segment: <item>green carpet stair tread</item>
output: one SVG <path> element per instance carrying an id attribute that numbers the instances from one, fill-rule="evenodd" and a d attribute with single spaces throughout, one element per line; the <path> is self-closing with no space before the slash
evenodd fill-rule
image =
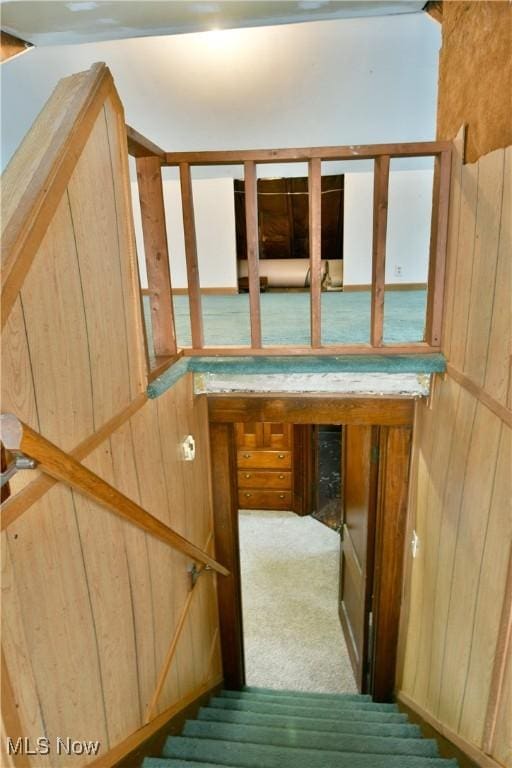
<path id="1" fill-rule="evenodd" d="M 221 700 L 224 705 L 213 699 L 209 703 L 210 707 L 226 711 L 233 710 L 267 714 L 299 716 L 306 716 L 336 720 L 342 719 L 349 720 L 357 720 L 366 719 L 371 722 L 407 722 L 407 715 L 397 711 L 366 710 L 359 708 L 345 708 L 344 710 L 312 707 L 282 705 L 253 702 L 249 705 L 245 705 L 241 702 L 228 700 Z"/>
<path id="2" fill-rule="evenodd" d="M 202 707 L 198 714 L 198 719 L 203 721 L 237 723 L 249 725 L 260 725 L 264 726 L 319 731 L 323 732 L 350 733 L 360 733 L 377 736 L 394 736 L 400 738 L 417 738 L 421 736 L 421 730 L 419 726 L 404 722 L 373 722 L 366 719 L 356 720 L 346 720 L 342 718 L 333 720 L 321 719 L 303 716 L 272 715 L 243 711 L 219 709 Z"/>
<path id="3" fill-rule="evenodd" d="M 188 737 L 214 739 L 247 743 L 312 749 L 371 754 L 403 754 L 428 757 L 438 757 L 437 743 L 433 740 L 421 739 L 402 739 L 394 737 L 381 737 L 362 734 L 341 734 L 247 725 L 198 721 L 187 721 L 183 730 L 183 735 Z"/>
<path id="4" fill-rule="evenodd" d="M 343 753 L 338 751 L 306 749 L 258 744 L 254 744 L 181 736 L 168 739 L 163 750 L 163 757 L 208 762 L 222 766 L 236 766 L 240 768 L 455 768 L 457 762 L 434 757 L 420 757 L 408 755 L 398 755 Z M 145 763 L 143 768 L 151 768 Z"/>
<path id="5" fill-rule="evenodd" d="M 372 699 L 369 695 L 347 694 L 322 694 L 312 695 L 300 692 L 296 693 L 284 691 L 274 692 L 261 690 L 261 691 L 227 691 L 220 691 L 220 698 L 226 698 L 244 700 L 264 701 L 280 703 L 298 702 L 313 703 L 320 703 L 325 702 L 327 705 L 339 703 L 343 704 L 349 702 L 372 703 Z"/>
<path id="6" fill-rule="evenodd" d="M 314 704 L 301 700 L 288 704 L 275 702 L 259 701 L 252 699 L 234 699 L 219 697 L 213 697 L 208 706 L 220 708 L 253 711 L 269 711 L 277 714 L 281 713 L 298 714 L 305 713 L 312 714 L 317 712 L 319 716 L 328 715 L 342 715 L 351 711 L 387 714 L 397 714 L 398 710 L 395 704 L 390 704 L 353 701 L 355 702 L 335 703 L 329 702 Z"/>
<path id="7" fill-rule="evenodd" d="M 296 691 L 289 689 L 272 689 L 255 686 L 243 686 L 242 691 L 235 691 L 225 690 L 221 691 L 221 695 L 228 694 L 228 695 L 241 693 L 250 694 L 272 695 L 278 697 L 285 696 L 287 697 L 315 699 L 347 699 L 372 701 L 372 697 L 368 694 L 350 693 L 334 693 L 306 691 Z"/>
<path id="8" fill-rule="evenodd" d="M 142 768 L 220 768 L 218 763 L 192 761 L 169 758 L 145 758 L 142 764 Z M 244 768 L 241 766 L 231 766 L 231 768 Z"/>

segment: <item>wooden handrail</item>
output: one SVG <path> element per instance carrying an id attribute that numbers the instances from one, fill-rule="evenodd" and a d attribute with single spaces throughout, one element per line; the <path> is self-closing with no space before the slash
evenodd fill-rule
<path id="1" fill-rule="evenodd" d="M 72 487 L 146 532 L 158 538 L 190 558 L 209 566 L 222 575 L 228 575 L 229 571 L 214 559 L 138 505 L 100 477 L 25 424 L 12 414 L 1 414 L 0 419 L 0 438 L 7 450 L 18 450 L 38 462 L 39 469 L 55 479 Z"/>
<path id="2" fill-rule="evenodd" d="M 158 157 L 161 161 L 165 159 L 165 151 L 128 125 L 126 125 L 126 133 L 127 137 L 128 153 L 135 158 L 150 157 Z"/>
<path id="3" fill-rule="evenodd" d="M 258 163 L 305 162 L 315 158 L 323 160 L 364 160 L 373 159 L 381 155 L 388 155 L 392 157 L 416 157 L 435 156 L 452 147 L 451 141 L 432 141 L 366 145 L 333 146 L 298 148 L 243 150 L 208 151 L 182 152 L 166 152 L 165 157 L 165 165 L 179 165 L 183 163 L 191 165 L 235 165 L 250 161 Z"/>

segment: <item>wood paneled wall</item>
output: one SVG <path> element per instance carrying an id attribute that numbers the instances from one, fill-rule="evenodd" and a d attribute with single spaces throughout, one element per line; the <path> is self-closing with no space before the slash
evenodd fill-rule
<path id="1" fill-rule="evenodd" d="M 512 713 L 510 660 L 512 500 L 511 380 L 510 375 L 512 287 L 512 148 L 493 151 L 472 165 L 462 165 L 462 135 L 458 136 L 452 181 L 443 347 L 449 365 L 446 380 L 437 380 L 431 404 L 418 404 L 416 414 L 410 523 L 421 538 L 416 560 L 407 552 L 406 608 L 402 630 L 402 663 L 397 685 L 405 700 L 424 713 L 436 726 L 467 749 L 481 765 L 512 765 Z"/>
<path id="2" fill-rule="evenodd" d="M 2 411 L 12 412 L 61 448 L 71 451 L 138 399 L 139 405 L 84 458 L 84 464 L 200 548 L 212 550 L 212 512 L 207 405 L 204 397 L 195 398 L 190 374 L 156 400 L 145 400 L 147 378 L 130 199 L 124 116 L 114 90 L 100 108 L 88 138 L 33 259 L 7 321 L 2 344 Z M 189 559 L 64 485 L 55 484 L 2 531 L 2 708 L 6 735 L 50 739 L 51 755 L 14 758 L 13 766 L 80 766 L 92 758 L 55 753 L 56 737 L 101 741 L 100 756 L 145 724 L 146 711 L 190 588 Z M 198 581 L 171 669 L 154 715 L 203 687 L 208 681 L 217 682 L 221 676 L 215 574 L 207 571 Z M 189 433 L 196 438 L 196 461 L 182 462 L 178 444 Z M 14 498 L 33 482 L 37 471 L 17 474 L 10 485 Z M 2 754 L 2 764 L 11 764 L 11 759 Z"/>

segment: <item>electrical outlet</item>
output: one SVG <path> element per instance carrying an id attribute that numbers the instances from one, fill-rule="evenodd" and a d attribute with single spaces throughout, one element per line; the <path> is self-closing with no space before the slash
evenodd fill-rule
<path id="1" fill-rule="evenodd" d="M 394 269 L 394 273 L 395 277 L 401 277 L 402 275 L 402 265 L 398 264 L 396 264 Z"/>

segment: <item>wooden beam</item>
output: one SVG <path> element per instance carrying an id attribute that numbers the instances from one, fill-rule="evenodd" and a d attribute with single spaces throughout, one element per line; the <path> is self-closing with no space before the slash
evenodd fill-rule
<path id="1" fill-rule="evenodd" d="M 222 657 L 225 685 L 228 689 L 239 690 L 245 683 L 240 570 L 238 528 L 238 503 L 236 461 L 233 424 L 210 424 L 213 505 L 216 554 L 229 567 L 230 575 L 219 581 L 217 585 Z"/>
<path id="2" fill-rule="evenodd" d="M 309 249 L 310 271 L 310 313 L 311 347 L 316 348 L 321 346 L 321 159 L 314 158 L 309 161 L 308 172 L 309 225 Z"/>
<path id="3" fill-rule="evenodd" d="M 10 525 L 46 493 L 51 488 L 56 484 L 57 480 L 45 474 L 41 474 L 13 496 L 1 504 L 0 532 Z M 106 423 L 98 430 L 88 437 L 72 450 L 70 455 L 75 459 L 80 462 L 145 405 L 148 398 L 146 393 L 141 393 L 125 408 Z"/>
<path id="4" fill-rule="evenodd" d="M 443 151 L 435 160 L 430 248 L 426 318 L 426 326 L 425 340 L 432 345 L 441 344 L 444 291 L 449 209 L 451 163 L 452 149 Z"/>
<path id="5" fill-rule="evenodd" d="M 190 166 L 186 163 L 180 163 L 180 176 L 185 246 L 191 327 L 192 346 L 197 349 L 203 347 L 203 328 L 200 283 L 195 226 L 192 183 Z"/>
<path id="6" fill-rule="evenodd" d="M 1 328 L 5 325 L 23 282 L 76 165 L 105 100 L 113 88 L 112 76 L 105 64 L 95 64 L 88 71 L 62 79 L 2 175 L 2 223 Z"/>
<path id="7" fill-rule="evenodd" d="M 428 14 L 439 23 L 442 23 L 443 17 L 443 4 L 442 0 L 429 0 L 425 5 L 423 9 Z"/>
<path id="8" fill-rule="evenodd" d="M 301 424 L 371 424 L 387 426 L 407 426 L 413 424 L 414 408 L 414 400 L 404 398 L 384 398 L 331 396 L 327 398 L 316 395 L 284 395 L 273 397 L 267 394 L 223 395 L 207 395 L 210 423 L 255 422 L 271 422 Z"/>
<path id="9" fill-rule="evenodd" d="M 451 147 L 451 142 L 445 141 L 435 141 L 431 142 L 419 142 L 345 146 L 332 146 L 278 149 L 236 150 L 181 152 L 166 152 L 165 165 L 179 165 L 183 163 L 194 165 L 235 165 L 250 161 L 257 163 L 305 162 L 315 158 L 326 160 L 363 160 L 372 159 L 381 155 L 388 155 L 392 157 L 411 157 L 434 156 Z"/>
<path id="10" fill-rule="evenodd" d="M 174 356 L 177 350 L 168 247 L 161 169 L 161 163 L 158 157 L 140 157 L 136 160 L 139 197 L 141 210 L 144 247 L 150 296 L 154 352 L 157 357 Z"/>
<path id="11" fill-rule="evenodd" d="M 371 328 L 370 337 L 372 347 L 381 347 L 383 343 L 383 333 L 385 286 L 385 266 L 388 208 L 388 197 L 390 162 L 390 157 L 385 155 L 375 159 L 374 166 L 373 224 L 372 267 L 371 308 Z"/>
<path id="12" fill-rule="evenodd" d="M 131 127 L 126 124 L 126 133 L 127 137 L 128 153 L 136 158 L 151 157 L 156 157 L 163 161 L 165 160 L 165 152 L 159 146 L 155 144 Z"/>
<path id="13" fill-rule="evenodd" d="M 282 356 L 355 355 L 394 355 L 427 354 L 440 352 L 440 346 L 431 346 L 422 341 L 417 343 L 396 344 L 384 345 L 378 348 L 374 348 L 367 344 L 330 345 L 317 348 L 305 347 L 278 346 L 274 345 L 258 349 L 247 346 L 243 347 L 230 346 L 226 347 L 216 346 L 199 349 L 193 349 L 189 347 L 184 347 L 180 350 L 184 356 L 221 356 L 226 357 L 249 356 Z"/>
<path id="14" fill-rule="evenodd" d="M 20 450 L 29 457 L 36 460 L 41 470 L 55 479 L 68 485 L 137 527 L 163 541 L 183 554 L 212 568 L 223 575 L 228 575 L 229 571 L 189 541 L 177 533 L 94 473 L 11 414 L 1 414 L 0 419 L 0 438 L 8 450 Z"/>
<path id="15" fill-rule="evenodd" d="M 254 162 L 248 160 L 244 165 L 245 212 L 246 222 L 247 254 L 251 335 L 251 347 L 262 347 L 261 324 L 260 297 L 259 266 L 259 234 L 258 223 L 256 166 Z"/>

